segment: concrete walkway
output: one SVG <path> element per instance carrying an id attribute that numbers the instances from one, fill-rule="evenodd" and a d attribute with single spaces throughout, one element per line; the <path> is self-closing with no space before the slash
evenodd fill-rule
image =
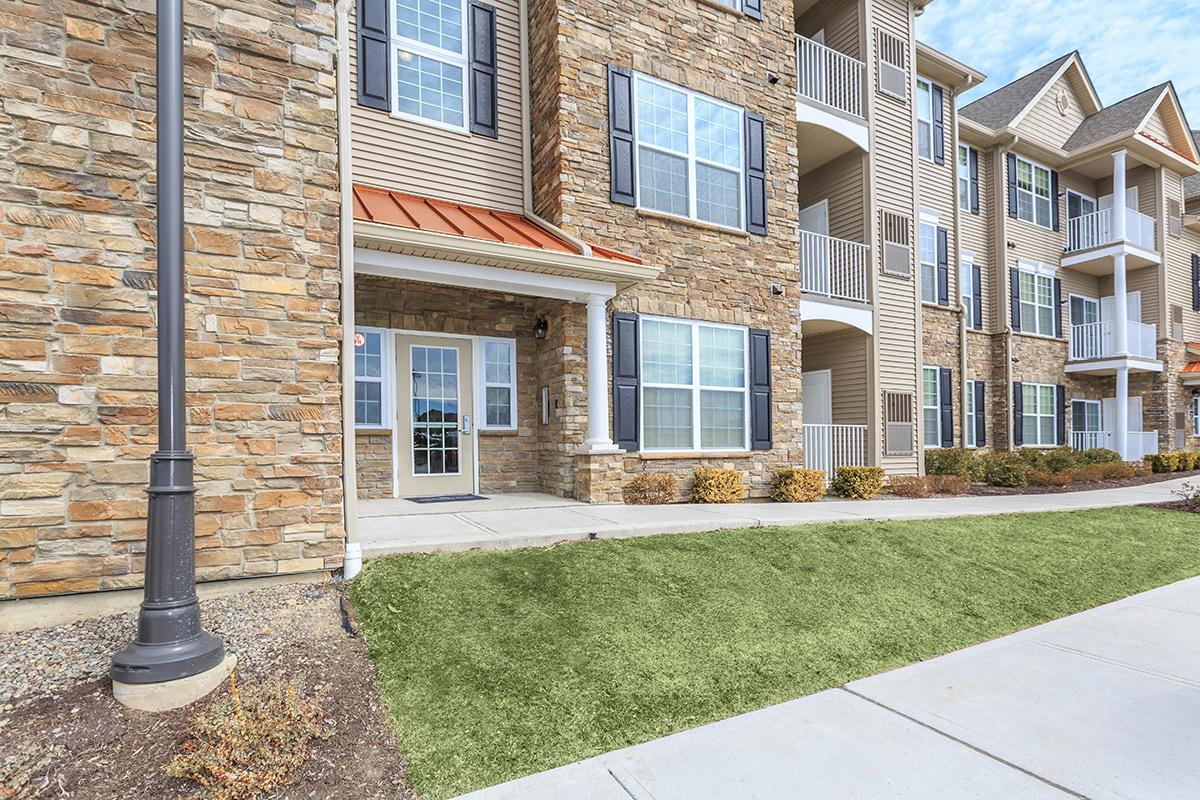
<path id="1" fill-rule="evenodd" d="M 786 800 L 977 798 L 992 800 L 1091 798 L 1110 800 L 1194 800 L 1200 793 L 1200 580 L 1194 578 L 960 651 L 813 695 L 463 796 L 472 800 Z"/>
<path id="2" fill-rule="evenodd" d="M 864 501 L 827 500 L 815 503 L 782 503 L 758 502 L 727 505 L 678 504 L 650 506 L 592 505 L 545 495 L 497 496 L 488 500 L 422 506 L 406 500 L 360 500 L 359 528 L 365 558 L 394 553 L 452 551 L 543 546 L 562 541 L 595 538 L 621 538 L 654 534 L 844 521 L 936 518 L 1133 505 L 1177 499 L 1173 493 L 1188 482 L 1200 483 L 1195 477 L 1138 486 L 1071 493 L 1010 496 L 973 496 L 918 499 L 889 498 Z"/>

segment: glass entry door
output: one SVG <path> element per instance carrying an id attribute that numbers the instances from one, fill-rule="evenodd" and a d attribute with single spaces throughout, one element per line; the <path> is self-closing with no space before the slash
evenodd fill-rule
<path id="1" fill-rule="evenodd" d="M 472 344 L 470 340 L 462 339 L 398 335 L 396 343 L 397 363 L 398 486 L 401 497 L 472 493 L 474 489 L 474 435 Z"/>

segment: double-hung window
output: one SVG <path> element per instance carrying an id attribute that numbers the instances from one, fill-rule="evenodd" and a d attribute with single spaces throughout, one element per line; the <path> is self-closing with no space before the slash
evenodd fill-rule
<path id="1" fill-rule="evenodd" d="M 635 76 L 635 105 L 637 156 L 637 204 L 645 209 L 678 215 L 731 228 L 741 228 L 743 217 L 743 111 L 738 108 L 639 74 Z"/>
<path id="2" fill-rule="evenodd" d="M 974 286 L 974 266 L 972 261 L 962 260 L 960 267 L 961 302 L 964 309 L 966 327 L 974 329 L 980 327 L 982 321 L 975 318 L 975 310 L 974 297 L 977 287 Z"/>
<path id="3" fill-rule="evenodd" d="M 483 354 L 483 388 L 485 412 L 483 427 L 490 429 L 516 429 L 516 370 L 515 341 L 508 339 L 494 339 L 488 338 L 482 340 Z"/>
<path id="4" fill-rule="evenodd" d="M 357 328 L 354 335 L 355 355 L 355 388 L 354 417 L 356 427 L 374 428 L 390 426 L 386 408 L 387 391 L 385 390 L 388 360 L 385 331 L 379 329 Z"/>
<path id="5" fill-rule="evenodd" d="M 925 366 L 922 371 L 922 391 L 923 431 L 923 443 L 925 447 L 939 447 L 941 443 L 940 414 L 941 401 L 940 392 L 939 369 L 935 367 Z"/>
<path id="6" fill-rule="evenodd" d="M 396 112 L 402 114 L 460 129 L 466 129 L 467 85 L 465 76 L 467 64 L 466 12 L 464 0 L 395 0 L 395 23 L 392 44 L 395 60 Z"/>
<path id="7" fill-rule="evenodd" d="M 975 390 L 976 380 L 966 380 L 966 390 L 965 407 L 966 415 L 964 435 L 964 445 L 967 447 L 977 447 L 976 434 L 976 417 L 975 398 L 976 394 Z"/>
<path id="8" fill-rule="evenodd" d="M 1018 218 L 1048 228 L 1053 226 L 1051 179 L 1051 170 L 1017 156 L 1015 160 L 1016 174 L 1015 187 L 1017 198 L 1016 208 Z"/>
<path id="9" fill-rule="evenodd" d="M 1041 384 L 1024 382 L 1022 386 L 1022 444 L 1026 446 L 1057 445 L 1056 412 L 1056 387 L 1051 384 Z"/>
<path id="10" fill-rule="evenodd" d="M 1057 310 L 1054 306 L 1054 283 L 1052 277 L 1023 269 L 1018 271 L 1021 330 L 1051 337 L 1055 336 L 1055 319 Z"/>
<path id="11" fill-rule="evenodd" d="M 747 328 L 641 316 L 640 321 L 642 446 L 644 450 L 748 450 L 748 332 Z"/>
<path id="12" fill-rule="evenodd" d="M 919 156 L 929 160 L 933 160 L 933 120 L 934 116 L 933 107 L 933 92 L 932 85 L 928 80 L 918 77 L 916 81 L 917 145 Z"/>
<path id="13" fill-rule="evenodd" d="M 1193 425 L 1193 435 L 1200 436 L 1200 395 L 1198 395 L 1193 397 L 1192 403 Z"/>
<path id="14" fill-rule="evenodd" d="M 958 203 L 960 210 L 971 211 L 971 186 L 970 149 L 966 144 L 958 144 L 957 161 Z"/>
<path id="15" fill-rule="evenodd" d="M 1073 400 L 1071 404 L 1072 414 L 1072 443 L 1076 449 L 1084 450 L 1106 446 L 1101 440 L 1101 402 L 1094 400 Z"/>
<path id="16" fill-rule="evenodd" d="M 921 271 L 921 294 L 923 302 L 932 303 L 938 303 L 937 268 L 937 227 L 933 224 L 922 221 L 919 226 L 919 247 Z"/>

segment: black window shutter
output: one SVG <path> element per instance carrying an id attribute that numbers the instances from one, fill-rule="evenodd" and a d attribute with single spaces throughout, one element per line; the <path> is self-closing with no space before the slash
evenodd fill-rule
<path id="1" fill-rule="evenodd" d="M 762 0 L 743 0 L 743 11 L 745 15 L 758 20 L 763 20 Z"/>
<path id="2" fill-rule="evenodd" d="M 384 111 L 391 111 L 389 48 L 389 0 L 357 0 L 357 102 L 361 105 Z"/>
<path id="3" fill-rule="evenodd" d="M 937 298 L 938 304 L 945 306 L 949 305 L 949 272 L 948 249 L 948 230 L 940 227 L 937 230 Z"/>
<path id="4" fill-rule="evenodd" d="M 970 201 L 970 210 L 972 214 L 978 215 L 980 211 L 979 178 L 979 152 L 973 148 L 969 148 Z"/>
<path id="5" fill-rule="evenodd" d="M 942 87 L 931 84 L 932 106 L 932 116 L 933 156 L 935 163 L 940 165 L 945 163 L 945 131 L 944 108 L 944 96 Z"/>
<path id="6" fill-rule="evenodd" d="M 953 406 L 952 373 L 949 368 L 939 368 L 940 421 L 940 443 L 942 447 L 953 447 Z"/>
<path id="7" fill-rule="evenodd" d="M 1057 171 L 1051 171 L 1050 178 L 1050 189 L 1051 195 L 1052 229 L 1059 232 L 1060 226 L 1060 214 L 1058 193 L 1059 181 L 1059 176 Z"/>
<path id="8" fill-rule="evenodd" d="M 610 162 L 610 200 L 616 204 L 635 205 L 635 182 L 636 160 L 634 141 L 634 120 L 633 79 L 630 71 L 610 65 L 608 69 Z"/>
<path id="9" fill-rule="evenodd" d="M 1010 299 L 1012 327 L 1014 331 L 1021 331 L 1020 293 L 1019 270 L 1015 268 L 1010 268 Z"/>
<path id="10" fill-rule="evenodd" d="M 973 328 L 977 330 L 983 330 L 982 307 L 982 269 L 977 265 L 972 265 L 972 287 L 973 291 L 972 302 L 972 308 Z"/>
<path id="11" fill-rule="evenodd" d="M 1191 273 L 1192 279 L 1192 305 L 1194 311 L 1200 311 L 1200 253 L 1194 253 L 1192 256 Z"/>
<path id="12" fill-rule="evenodd" d="M 1063 447 L 1066 443 L 1066 427 L 1065 423 L 1066 415 L 1066 399 L 1065 386 L 1060 384 L 1056 386 L 1056 408 L 1055 412 L 1056 416 L 1056 444 Z"/>
<path id="13" fill-rule="evenodd" d="M 1023 444 L 1023 395 L 1021 382 L 1013 382 L 1013 441 L 1015 445 L 1019 446 Z"/>
<path id="14" fill-rule="evenodd" d="M 1008 214 L 1010 218 L 1018 218 L 1017 191 L 1016 156 L 1008 152 L 1007 158 Z"/>
<path id="15" fill-rule="evenodd" d="M 746 230 L 752 234 L 767 235 L 767 198 L 766 175 L 765 130 L 765 117 L 747 112 L 745 116 L 746 186 Z"/>
<path id="16" fill-rule="evenodd" d="M 469 58 L 470 132 L 498 139 L 498 95 L 496 29 L 496 7 L 476 0 L 470 0 L 468 9 L 469 31 Z"/>
<path id="17" fill-rule="evenodd" d="M 1062 338 L 1064 333 L 1063 322 L 1062 283 L 1060 279 L 1056 278 L 1053 281 L 1053 299 L 1055 316 L 1054 321 L 1056 338 Z"/>
<path id="18" fill-rule="evenodd" d="M 770 360 L 770 332 L 762 329 L 749 329 L 750 353 L 750 400 L 751 450 L 770 450 L 772 446 L 772 398 Z"/>
<path id="19" fill-rule="evenodd" d="M 614 312 L 612 316 L 613 399 L 613 430 L 615 443 L 622 449 L 629 451 L 639 451 L 640 432 L 638 398 L 640 379 L 640 367 L 638 333 L 638 318 L 636 314 Z"/>
<path id="20" fill-rule="evenodd" d="M 974 400 L 974 415 L 975 443 L 978 448 L 986 445 L 986 424 L 985 381 L 978 380 L 973 383 Z"/>

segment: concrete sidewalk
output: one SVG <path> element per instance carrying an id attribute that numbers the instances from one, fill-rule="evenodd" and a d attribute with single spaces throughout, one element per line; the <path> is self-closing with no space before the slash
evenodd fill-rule
<path id="1" fill-rule="evenodd" d="M 957 652 L 806 697 L 466 795 L 471 800 L 786 800 L 977 798 L 1012 800 L 1027 798 L 1101 798 L 1113 800 L 1193 800 L 1200 795 L 1200 580 L 1194 578 Z"/>
<path id="2" fill-rule="evenodd" d="M 365 558 L 395 553 L 451 551 L 545 546 L 560 541 L 593 538 L 621 538 L 656 534 L 843 521 L 937 518 L 1134 505 L 1177 499 L 1173 493 L 1188 482 L 1200 483 L 1197 478 L 1184 478 L 1132 487 L 1056 494 L 1005 496 L 973 496 L 920 499 L 889 498 L 864 501 L 827 500 L 815 503 L 745 503 L 730 505 L 679 504 L 651 506 L 592 505 L 545 496 L 528 495 L 524 507 L 506 507 L 510 504 L 472 512 L 470 503 L 460 503 L 440 514 L 404 500 L 360 501 L 363 507 L 375 507 L 385 512 L 379 516 L 360 513 L 359 528 Z"/>

